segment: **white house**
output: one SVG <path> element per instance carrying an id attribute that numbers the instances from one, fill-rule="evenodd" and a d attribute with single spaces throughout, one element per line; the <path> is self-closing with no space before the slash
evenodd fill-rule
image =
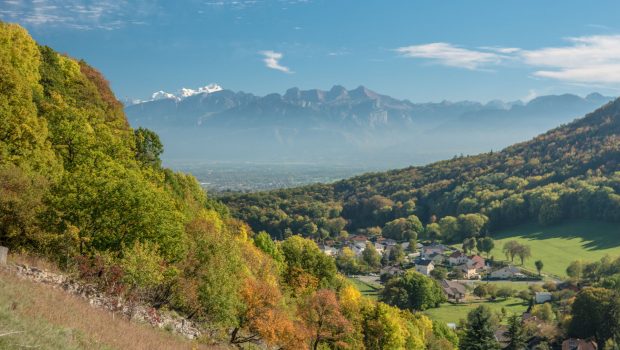
<path id="1" fill-rule="evenodd" d="M 535 303 L 540 304 L 547 302 L 552 300 L 552 294 L 549 292 L 536 292 L 535 295 Z"/>
<path id="2" fill-rule="evenodd" d="M 512 266 L 507 266 L 495 271 L 491 272 L 490 277 L 492 278 L 503 279 L 520 278 L 525 277 L 520 271 L 520 269 L 516 267 Z"/>
<path id="3" fill-rule="evenodd" d="M 468 258 L 466 254 L 460 251 L 454 251 L 448 258 L 448 263 L 452 266 L 454 266 L 464 264 L 468 261 Z"/>
<path id="4" fill-rule="evenodd" d="M 429 276 L 431 271 L 434 269 L 434 264 L 432 260 L 423 259 L 416 261 L 415 267 L 416 271 L 424 275 Z"/>
<path id="5" fill-rule="evenodd" d="M 461 270 L 463 274 L 466 279 L 471 279 L 479 277 L 479 275 L 475 267 L 469 264 L 465 263 L 466 264 L 459 265 L 457 268 Z"/>

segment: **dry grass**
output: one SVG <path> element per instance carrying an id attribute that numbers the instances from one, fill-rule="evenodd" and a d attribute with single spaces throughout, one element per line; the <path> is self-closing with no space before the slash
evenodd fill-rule
<path id="1" fill-rule="evenodd" d="M 39 268 L 45 270 L 55 273 L 61 273 L 61 272 L 57 265 L 44 258 L 34 255 L 27 253 L 13 253 L 11 252 L 8 256 L 8 263 L 27 265 L 28 266 L 34 266 Z"/>
<path id="2" fill-rule="evenodd" d="M 43 349 L 212 349 L 215 348 L 189 341 L 165 331 L 114 317 L 111 313 L 91 307 L 86 301 L 45 285 L 19 279 L 8 272 L 0 270 L 0 349 L 38 348 Z M 21 332 L 3 336 L 1 335 L 10 331 Z"/>

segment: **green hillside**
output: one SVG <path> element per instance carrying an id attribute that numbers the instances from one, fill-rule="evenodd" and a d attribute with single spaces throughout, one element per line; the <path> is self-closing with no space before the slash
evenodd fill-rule
<path id="1" fill-rule="evenodd" d="M 620 256 L 620 224 L 581 220 L 579 221 L 569 221 L 561 224 L 549 226 L 542 226 L 538 224 L 527 224 L 499 232 L 493 236 L 497 239 L 495 248 L 491 253 L 497 259 L 506 259 L 501 249 L 505 242 L 512 240 L 531 246 L 532 258 L 525 261 L 525 267 L 532 271 L 536 271 L 534 264 L 535 260 L 542 260 L 544 264 L 543 272 L 562 277 L 566 276 L 566 268 L 572 261 L 581 259 L 588 262 L 598 261 L 603 255 L 609 255 L 613 258 Z"/>

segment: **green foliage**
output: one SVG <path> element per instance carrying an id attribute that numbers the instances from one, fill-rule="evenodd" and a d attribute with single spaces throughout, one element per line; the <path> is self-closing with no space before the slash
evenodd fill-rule
<path id="1" fill-rule="evenodd" d="M 495 331 L 497 328 L 497 323 L 491 311 L 488 307 L 481 305 L 468 314 L 462 336 L 460 339 L 460 349 L 465 350 L 496 350 L 500 349 L 499 344 L 495 338 Z"/>
<path id="2" fill-rule="evenodd" d="M 364 250 L 361 256 L 363 262 L 371 269 L 378 269 L 381 265 L 381 255 L 377 251 L 373 244 L 369 242 L 367 242 Z"/>
<path id="3" fill-rule="evenodd" d="M 578 293 L 572 306 L 572 317 L 568 331 L 569 335 L 585 339 L 591 337 L 595 337 L 601 346 L 609 339 L 617 335 L 618 329 L 620 329 L 620 305 L 618 297 L 613 291 L 602 288 L 590 288 L 584 289 Z"/>
<path id="4" fill-rule="evenodd" d="M 410 215 L 409 217 L 396 219 L 392 221 L 388 222 L 382 230 L 382 235 L 386 238 L 390 238 L 399 241 L 407 241 L 411 239 L 416 239 L 423 228 L 422 224 L 418 218 L 418 217 L 414 215 Z"/>
<path id="5" fill-rule="evenodd" d="M 285 280 L 291 284 L 295 278 L 300 277 L 296 274 L 302 272 L 311 276 L 317 280 L 318 286 L 325 287 L 331 286 L 336 275 L 336 267 L 334 259 L 325 255 L 318 247 L 314 241 L 297 236 L 292 236 L 281 243 L 281 249 L 288 270 L 284 272 Z"/>
<path id="6" fill-rule="evenodd" d="M 477 243 L 478 249 L 481 251 L 486 253 L 488 258 L 489 253 L 492 251 L 495 246 L 495 244 L 494 240 L 490 237 L 484 237 L 480 239 L 479 239 Z"/>
<path id="7" fill-rule="evenodd" d="M 523 327 L 521 318 L 516 315 L 511 315 L 508 320 L 508 329 L 506 335 L 509 340 L 508 344 L 505 349 L 510 350 L 521 350 L 526 348 L 526 340 L 527 342 L 525 331 Z"/>
<path id="8" fill-rule="evenodd" d="M 154 132 L 148 129 L 143 128 L 139 128 L 134 130 L 136 153 L 136 159 L 140 162 L 146 165 L 159 167 L 161 164 L 160 156 L 163 152 L 163 146 L 158 135 Z"/>
<path id="9" fill-rule="evenodd" d="M 404 309 L 419 311 L 437 307 L 446 300 L 442 290 L 437 281 L 411 270 L 400 276 L 395 276 L 388 280 L 381 294 L 381 300 L 391 305 Z"/>

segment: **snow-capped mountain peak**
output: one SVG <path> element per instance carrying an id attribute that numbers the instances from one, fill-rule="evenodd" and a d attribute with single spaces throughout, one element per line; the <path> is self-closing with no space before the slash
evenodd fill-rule
<path id="1" fill-rule="evenodd" d="M 211 93 L 223 90 L 223 88 L 217 84 L 210 84 L 204 87 L 200 87 L 196 90 L 187 88 L 182 88 L 177 95 L 177 97 L 181 98 L 185 98 L 196 94 L 207 93 Z"/>
<path id="2" fill-rule="evenodd" d="M 223 88 L 217 84 L 213 83 L 208 85 L 194 89 L 186 88 L 182 88 L 175 94 L 166 92 L 162 90 L 155 92 L 151 95 L 151 99 L 147 100 L 133 99 L 126 99 L 123 101 L 126 106 L 159 100 L 170 99 L 177 101 L 177 102 L 194 95 L 206 93 L 207 94 L 223 90 Z"/>
<path id="3" fill-rule="evenodd" d="M 161 91 L 154 92 L 151 97 L 151 99 L 152 101 L 164 99 L 178 99 L 176 98 L 178 97 L 173 94 L 165 92 L 160 90 Z"/>

